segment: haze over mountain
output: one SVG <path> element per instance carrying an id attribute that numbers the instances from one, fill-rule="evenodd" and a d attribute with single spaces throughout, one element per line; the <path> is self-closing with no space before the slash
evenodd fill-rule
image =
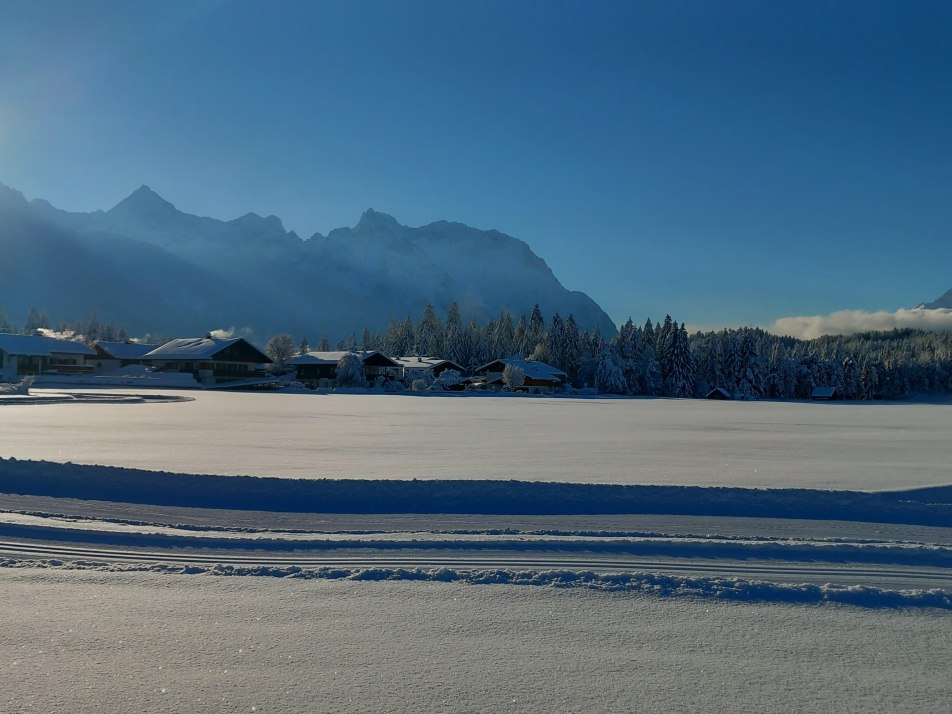
<path id="1" fill-rule="evenodd" d="M 573 314 L 580 326 L 613 334 L 616 329 L 608 315 L 586 294 L 565 289 L 546 264 L 526 243 L 494 230 L 480 230 L 458 223 L 440 221 L 417 228 L 402 226 L 391 216 L 368 209 L 353 228 L 341 228 L 303 240 L 274 216 L 262 217 L 252 212 L 229 222 L 182 212 L 144 185 L 109 210 L 82 213 L 59 210 L 40 198 L 28 202 L 19 191 L 0 185 L 0 302 L 15 319 L 21 319 L 32 305 L 47 311 L 53 320 L 79 317 L 93 310 L 133 332 L 148 330 L 192 335 L 219 327 L 249 328 L 260 340 L 280 330 L 316 337 L 325 332 L 334 340 L 366 327 L 381 329 L 393 318 L 418 317 L 428 302 L 443 317 L 452 302 L 458 302 L 465 319 L 487 320 L 506 310 L 517 316 L 538 304 L 548 320 L 553 313 Z"/>

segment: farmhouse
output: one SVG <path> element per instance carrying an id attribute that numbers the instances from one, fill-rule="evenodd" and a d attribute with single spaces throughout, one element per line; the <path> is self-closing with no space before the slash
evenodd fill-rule
<path id="1" fill-rule="evenodd" d="M 211 385 L 263 377 L 264 373 L 262 365 L 272 363 L 271 359 L 243 338 L 217 338 L 207 335 L 202 338 L 190 338 L 176 339 L 152 350 L 141 356 L 142 363 L 152 366 L 154 370 L 170 372 L 189 372 L 200 384 Z"/>
<path id="2" fill-rule="evenodd" d="M 80 375 L 92 371 L 93 367 L 87 364 L 87 359 L 95 356 L 95 352 L 81 342 L 59 339 L 38 335 L 21 335 L 0 333 L 0 381 L 16 381 L 25 375 L 58 374 Z"/>
<path id="3" fill-rule="evenodd" d="M 285 363 L 295 368 L 297 380 L 313 388 L 336 388 L 336 369 L 339 361 L 348 351 L 314 351 L 291 358 Z M 397 362 L 377 351 L 360 351 L 354 352 L 363 364 L 365 377 L 370 384 L 379 376 L 390 378 L 400 376 L 401 367 Z"/>
<path id="4" fill-rule="evenodd" d="M 462 374 L 466 371 L 462 366 L 450 360 L 431 357 L 415 356 L 404 356 L 393 359 L 401 367 L 401 375 L 405 383 L 409 384 L 414 379 L 420 378 L 427 372 L 431 372 L 434 377 L 438 377 L 443 372 L 449 369 L 456 370 Z"/>
<path id="5" fill-rule="evenodd" d="M 496 360 L 475 369 L 476 374 L 484 377 L 486 386 L 503 386 L 503 372 L 508 365 L 521 369 L 525 376 L 522 387 L 531 393 L 536 393 L 550 391 L 561 386 L 567 378 L 567 374 L 558 368 L 537 360 L 527 360 L 517 357 L 511 357 Z"/>

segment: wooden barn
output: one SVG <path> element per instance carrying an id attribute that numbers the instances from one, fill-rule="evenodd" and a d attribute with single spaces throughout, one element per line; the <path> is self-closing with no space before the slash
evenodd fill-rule
<path id="1" fill-rule="evenodd" d="M 833 401 L 843 399 L 843 396 L 836 387 L 828 386 L 817 386 L 819 387 L 814 387 L 811 393 L 811 400 L 818 401 Z"/>
<path id="2" fill-rule="evenodd" d="M 706 393 L 706 399 L 717 400 L 733 400 L 733 396 L 725 388 L 717 387 Z"/>

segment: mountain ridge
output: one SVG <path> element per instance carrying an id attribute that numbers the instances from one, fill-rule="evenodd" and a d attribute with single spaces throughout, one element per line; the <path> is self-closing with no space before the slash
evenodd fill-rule
<path id="1" fill-rule="evenodd" d="M 921 303 L 913 309 L 952 309 L 952 289 L 949 289 L 936 299 L 928 303 Z"/>
<path id="2" fill-rule="evenodd" d="M 584 292 L 567 290 L 540 256 L 525 242 L 495 230 L 482 230 L 452 221 L 438 221 L 413 229 L 386 213 L 368 208 L 353 227 L 342 227 L 304 239 L 285 228 L 280 218 L 251 212 L 227 221 L 183 212 L 144 184 L 109 209 L 85 213 L 62 211 L 43 199 L 26 200 L 22 193 L 0 184 L 0 217 L 7 221 L 18 215 L 22 230 L 0 234 L 0 252 L 14 239 L 29 244 L 38 235 L 57 236 L 41 261 L 21 251 L 17 254 L 21 264 L 0 290 L 0 301 L 15 315 L 36 304 L 58 315 L 70 302 L 74 307 L 66 317 L 76 317 L 75 305 L 89 304 L 81 312 L 96 309 L 103 315 L 130 314 L 129 305 L 135 305 L 143 314 L 123 318 L 130 330 L 206 331 L 218 327 L 250 328 L 260 339 L 279 331 L 342 337 L 366 327 L 382 330 L 391 319 L 418 318 L 427 303 L 444 315 L 452 302 L 457 302 L 464 317 L 484 322 L 506 310 L 516 317 L 538 304 L 548 320 L 553 313 L 572 314 L 580 326 L 613 335 L 616 328 L 606 313 Z M 75 252 L 84 270 L 103 276 L 120 275 L 128 295 L 118 310 L 120 298 L 65 271 L 55 271 L 58 281 L 43 283 L 24 277 L 50 272 L 58 251 Z M 154 291 L 164 283 L 179 315 L 160 314 Z M 136 295 L 136 284 L 153 286 L 145 295 Z"/>

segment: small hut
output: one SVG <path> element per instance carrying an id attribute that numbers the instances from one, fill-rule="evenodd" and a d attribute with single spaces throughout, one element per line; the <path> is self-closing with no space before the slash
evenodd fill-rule
<path id="1" fill-rule="evenodd" d="M 721 387 L 716 387 L 706 394 L 706 398 L 713 400 L 732 400 L 733 398 L 731 394 L 725 389 Z"/>
<path id="2" fill-rule="evenodd" d="M 829 386 L 820 386 L 818 387 L 814 387 L 811 393 L 811 400 L 818 401 L 832 401 L 842 399 L 843 397 L 839 390 L 835 387 Z"/>

